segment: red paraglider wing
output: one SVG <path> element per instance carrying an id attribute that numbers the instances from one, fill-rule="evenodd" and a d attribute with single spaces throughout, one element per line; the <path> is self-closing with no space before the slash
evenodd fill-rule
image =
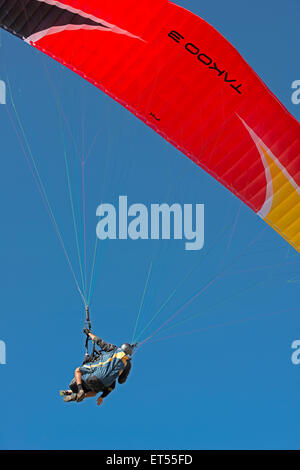
<path id="1" fill-rule="evenodd" d="M 0 25 L 71 69 L 101 89 L 127 108 L 218 180 L 263 218 L 300 252 L 300 127 L 298 122 L 292 117 L 228 41 L 206 22 L 190 12 L 166 0 L 0 0 Z"/>

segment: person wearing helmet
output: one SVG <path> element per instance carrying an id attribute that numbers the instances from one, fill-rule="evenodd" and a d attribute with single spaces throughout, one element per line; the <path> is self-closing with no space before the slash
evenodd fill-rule
<path id="1" fill-rule="evenodd" d="M 125 343 L 120 347 L 106 342 L 90 332 L 88 329 L 83 332 L 88 335 L 93 342 L 100 347 L 101 350 L 96 360 L 90 361 L 89 357 L 85 359 L 81 367 L 76 368 L 74 378 L 69 386 L 70 390 L 61 390 L 60 395 L 64 397 L 65 402 L 75 401 L 80 402 L 85 398 L 94 397 L 100 392 L 102 393 L 97 400 L 97 404 L 101 405 L 104 398 L 110 394 L 115 388 L 117 379 L 119 384 L 125 383 L 131 369 L 131 357 L 133 353 L 134 345 L 130 345 L 129 343 Z"/>

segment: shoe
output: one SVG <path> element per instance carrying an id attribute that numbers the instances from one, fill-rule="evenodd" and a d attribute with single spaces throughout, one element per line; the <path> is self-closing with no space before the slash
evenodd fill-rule
<path id="1" fill-rule="evenodd" d="M 69 402 L 76 401 L 77 399 L 77 394 L 73 393 L 70 395 L 68 395 L 64 397 L 64 402 Z"/>
<path id="2" fill-rule="evenodd" d="M 72 391 L 70 390 L 60 390 L 59 392 L 60 396 L 67 396 L 72 394 Z"/>
<path id="3" fill-rule="evenodd" d="M 85 392 L 82 390 L 80 390 L 76 395 L 76 400 L 77 402 L 81 402 L 84 398 L 85 396 Z"/>

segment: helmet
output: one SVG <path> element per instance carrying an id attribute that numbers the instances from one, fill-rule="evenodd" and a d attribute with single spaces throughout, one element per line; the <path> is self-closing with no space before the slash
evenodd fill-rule
<path id="1" fill-rule="evenodd" d="M 127 355 L 131 356 L 133 353 L 133 346 L 128 343 L 123 343 L 125 344 L 122 344 L 121 348 L 125 353 Z"/>

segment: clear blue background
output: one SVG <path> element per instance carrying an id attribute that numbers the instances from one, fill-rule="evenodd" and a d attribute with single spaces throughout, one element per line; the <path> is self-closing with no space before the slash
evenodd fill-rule
<path id="1" fill-rule="evenodd" d="M 96 207 L 102 201 L 117 204 L 118 195 L 126 194 L 131 202 L 205 203 L 205 248 L 199 252 L 186 252 L 182 241 L 110 241 L 99 245 L 94 291 L 91 307 L 94 330 L 98 335 L 116 344 L 131 339 L 151 263 L 152 269 L 138 325 L 140 332 L 177 285 L 176 294 L 152 323 L 142 338 L 152 333 L 184 305 L 179 314 L 137 352 L 129 380 L 115 392 L 98 409 L 94 398 L 78 404 L 63 404 L 57 390 L 67 385 L 84 352 L 82 332 L 84 312 L 69 269 L 7 113 L 17 122 L 11 103 L 0 107 L 1 139 L 0 205 L 1 221 L 0 268 L 1 294 L 0 336 L 7 344 L 7 365 L 0 365 L 0 449 L 254 449 L 299 448 L 299 369 L 291 363 L 291 342 L 300 338 L 299 299 L 300 270 L 298 254 L 245 206 L 189 160 L 120 106 L 80 78 L 19 40 L 1 31 L 0 78 L 9 81 L 18 112 L 77 273 L 76 252 L 63 158 L 63 141 L 60 131 L 61 112 L 57 108 L 56 95 L 66 118 L 63 125 L 78 215 L 80 210 L 80 170 L 76 150 L 86 153 L 98 131 L 86 169 L 87 230 L 89 270 L 95 241 Z M 207 20 L 235 45 L 248 62 L 295 117 L 300 118 L 300 108 L 291 103 L 291 83 L 299 78 L 299 35 L 300 5 L 298 0 L 205 1 L 184 0 L 176 2 Z M 206 289 L 192 302 L 186 304 L 200 289 Z M 210 286 L 205 286 L 221 272 L 221 276 Z"/>

